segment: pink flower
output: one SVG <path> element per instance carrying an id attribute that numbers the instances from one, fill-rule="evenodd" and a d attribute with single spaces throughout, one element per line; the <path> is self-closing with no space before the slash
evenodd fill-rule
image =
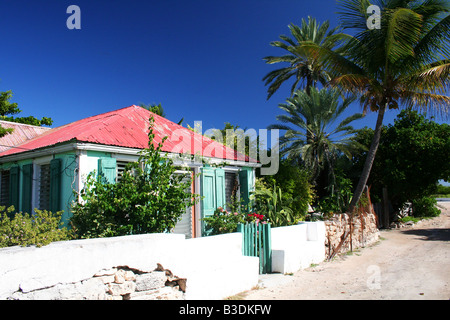
<path id="1" fill-rule="evenodd" d="M 238 214 L 238 212 L 234 212 L 234 215 L 237 216 Z"/>

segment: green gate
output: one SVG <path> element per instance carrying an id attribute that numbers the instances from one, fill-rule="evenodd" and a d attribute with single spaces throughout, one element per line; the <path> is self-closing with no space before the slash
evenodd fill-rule
<path id="1" fill-rule="evenodd" d="M 262 274 L 271 272 L 272 268 L 271 234 L 271 228 L 269 223 L 265 224 L 247 223 L 245 224 L 239 224 L 237 231 L 243 233 L 243 243 L 242 247 L 244 256 L 254 256 L 259 257 L 259 273 Z"/>

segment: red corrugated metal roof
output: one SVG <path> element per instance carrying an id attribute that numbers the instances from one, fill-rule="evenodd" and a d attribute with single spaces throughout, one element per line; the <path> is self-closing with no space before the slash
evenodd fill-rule
<path id="1" fill-rule="evenodd" d="M 59 127 L 49 130 L 37 137 L 1 153 L 0 157 L 56 145 L 62 143 L 72 141 L 85 142 L 113 146 L 143 149 L 148 147 L 148 129 L 150 115 L 154 117 L 154 125 L 155 143 L 160 143 L 164 137 L 168 136 L 161 151 L 172 153 L 187 153 L 193 155 L 198 154 L 209 157 L 231 160 L 249 161 L 248 157 L 239 153 L 232 149 L 170 121 L 141 107 L 133 105 L 129 107 L 90 117 Z"/>
<path id="2" fill-rule="evenodd" d="M 11 128 L 15 130 L 11 133 L 6 135 L 0 138 L 0 152 L 2 152 L 27 141 L 51 129 L 51 128 L 36 126 L 25 124 L 13 122 L 6 121 L 0 120 L 0 127 L 7 129 Z"/>

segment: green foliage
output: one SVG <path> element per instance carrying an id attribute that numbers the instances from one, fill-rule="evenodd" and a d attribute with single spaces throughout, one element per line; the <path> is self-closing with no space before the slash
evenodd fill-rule
<path id="1" fill-rule="evenodd" d="M 214 215 L 201 219 L 206 223 L 205 227 L 206 233 L 210 235 L 216 235 L 220 234 L 236 232 L 237 230 L 237 226 L 239 223 L 243 223 L 243 215 L 238 212 L 229 212 L 225 210 L 221 207 L 220 207 L 215 210 Z"/>
<path id="2" fill-rule="evenodd" d="M 433 192 L 433 196 L 437 198 L 450 198 L 450 186 L 446 186 L 438 184 L 436 187 L 435 191 Z"/>
<path id="3" fill-rule="evenodd" d="M 437 183 L 439 179 L 449 180 L 450 172 L 450 124 L 439 124 L 426 118 L 414 111 L 405 111 L 398 115 L 393 125 L 383 127 L 380 144 L 372 169 L 368 184 L 372 186 L 371 195 L 376 199 L 381 199 L 382 187 L 387 187 L 389 197 L 394 207 L 401 208 L 405 202 L 429 196 L 435 192 Z M 361 153 L 355 160 L 355 164 L 350 175 L 355 178 L 361 172 L 365 157 L 365 153 Z M 358 134 L 358 140 L 362 143 L 368 143 L 373 135 L 373 130 L 365 129 Z"/>
<path id="4" fill-rule="evenodd" d="M 281 191 L 283 204 L 292 210 L 293 214 L 295 220 L 299 221 L 303 219 L 307 213 L 309 205 L 312 203 L 314 195 L 314 191 L 312 186 L 309 181 L 309 172 L 305 169 L 303 169 L 294 161 L 287 159 L 280 159 L 279 168 L 278 172 L 274 175 L 270 176 L 261 176 L 259 182 L 257 179 L 257 187 L 262 184 L 268 186 L 273 186 L 275 183 Z"/>
<path id="5" fill-rule="evenodd" d="M 18 108 L 18 103 L 11 103 L 10 100 L 12 97 L 12 91 L 7 91 L 5 92 L 0 92 L 0 120 L 2 120 L 27 124 L 38 126 L 47 125 L 51 125 L 53 122 L 52 118 L 44 117 L 40 120 L 33 116 L 23 117 L 19 117 L 7 116 L 10 115 L 14 115 L 23 111 Z M 13 132 L 13 129 L 7 129 L 0 127 L 0 137 Z"/>
<path id="6" fill-rule="evenodd" d="M 47 211 L 35 210 L 36 213 L 32 215 L 25 213 L 19 213 L 13 214 L 14 210 L 14 206 L 12 206 L 5 210 L 5 207 L 0 207 L 0 247 L 6 247 L 19 245 L 24 246 L 35 245 L 39 247 L 46 245 L 54 241 L 59 241 L 72 239 L 72 233 L 66 228 L 62 226 L 61 218 L 62 212 L 59 212 L 54 214 Z"/>
<path id="7" fill-rule="evenodd" d="M 344 98 L 340 103 L 340 91 L 327 88 L 320 89 L 311 88 L 310 93 L 298 90 L 293 97 L 287 99 L 286 103 L 280 104 L 279 108 L 287 113 L 276 117 L 281 124 L 270 125 L 269 129 L 287 130 L 280 140 L 281 155 L 286 155 L 292 159 L 301 158 L 306 167 L 313 173 L 311 177 L 314 182 L 327 164 L 332 181 L 335 154 L 341 153 L 351 158 L 354 153 L 363 147 L 354 138 L 355 129 L 350 125 L 355 121 L 363 118 L 363 114 L 356 113 L 342 119 L 344 113 L 355 99 L 355 97 Z"/>
<path id="8" fill-rule="evenodd" d="M 413 207 L 413 216 L 416 217 L 435 217 L 439 216 L 441 212 L 436 206 L 437 202 L 435 198 L 425 196 L 417 199 L 414 199 L 412 203 Z"/>
<path id="9" fill-rule="evenodd" d="M 236 232 L 238 224 L 243 223 L 251 222 L 262 223 L 267 223 L 265 216 L 260 214 L 254 213 L 247 214 L 236 211 L 228 211 L 220 207 L 215 210 L 213 215 L 202 219 L 206 224 L 205 228 L 208 235 L 215 235 Z"/>
<path id="10" fill-rule="evenodd" d="M 266 217 L 268 222 L 270 222 L 272 227 L 275 227 L 291 225 L 298 223 L 302 217 L 294 214 L 294 210 L 290 208 L 289 204 L 292 202 L 292 198 L 287 199 L 283 197 L 281 188 L 274 183 L 273 188 L 269 186 L 260 179 L 256 179 L 255 190 L 251 196 L 251 198 L 255 203 L 255 211 L 258 212 Z"/>
<path id="11" fill-rule="evenodd" d="M 348 178 L 341 172 L 336 174 L 336 185 L 330 186 L 330 189 L 336 188 L 336 190 L 329 190 L 329 195 L 320 199 L 317 206 L 319 212 L 323 213 L 325 216 L 330 215 L 334 213 L 341 213 L 346 212 L 351 200 L 353 192 L 352 181 Z"/>
<path id="12" fill-rule="evenodd" d="M 323 50 L 340 52 L 339 45 L 346 35 L 338 32 L 338 27 L 329 29 L 330 25 L 328 20 L 322 23 L 317 22 L 316 19 L 308 16 L 308 20 L 302 19 L 300 26 L 291 24 L 288 27 L 292 36 L 280 35 L 281 41 L 273 41 L 269 45 L 285 50 L 284 54 L 280 56 L 268 56 L 264 58 L 267 64 L 272 64 L 281 63 L 286 66 L 269 72 L 263 79 L 268 87 L 268 99 L 279 89 L 281 85 L 290 79 L 295 78 L 291 87 L 290 93 L 291 97 L 298 88 L 304 88 L 308 91 L 318 83 L 324 85 L 331 79 L 327 69 L 325 62 L 317 59 L 317 55 L 308 51 L 307 49 L 309 45 L 314 44 Z"/>
<path id="13" fill-rule="evenodd" d="M 78 237 L 84 238 L 105 237 L 135 234 L 168 232 L 173 228 L 187 208 L 193 205 L 199 200 L 199 196 L 190 192 L 191 181 L 189 175 L 175 174 L 176 168 L 171 160 L 163 156 L 160 152 L 165 139 L 157 147 L 153 147 L 153 118 L 150 118 L 149 148 L 143 150 L 138 161 L 127 165 L 120 181 L 114 184 L 105 183 L 101 176 L 95 178 L 93 173 L 89 175 L 85 186 L 76 197 L 80 196 L 81 201 L 74 204 L 72 208 L 73 215 L 71 221 L 76 231 Z"/>

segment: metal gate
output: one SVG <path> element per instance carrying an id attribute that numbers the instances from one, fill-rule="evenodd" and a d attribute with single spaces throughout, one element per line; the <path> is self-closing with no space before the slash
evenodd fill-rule
<path id="1" fill-rule="evenodd" d="M 237 231 L 243 233 L 243 243 L 242 247 L 244 256 L 252 256 L 259 257 L 259 273 L 261 274 L 270 273 L 272 270 L 272 261 L 271 238 L 271 229 L 270 224 L 265 224 L 248 223 L 244 224 L 239 224 Z"/>

